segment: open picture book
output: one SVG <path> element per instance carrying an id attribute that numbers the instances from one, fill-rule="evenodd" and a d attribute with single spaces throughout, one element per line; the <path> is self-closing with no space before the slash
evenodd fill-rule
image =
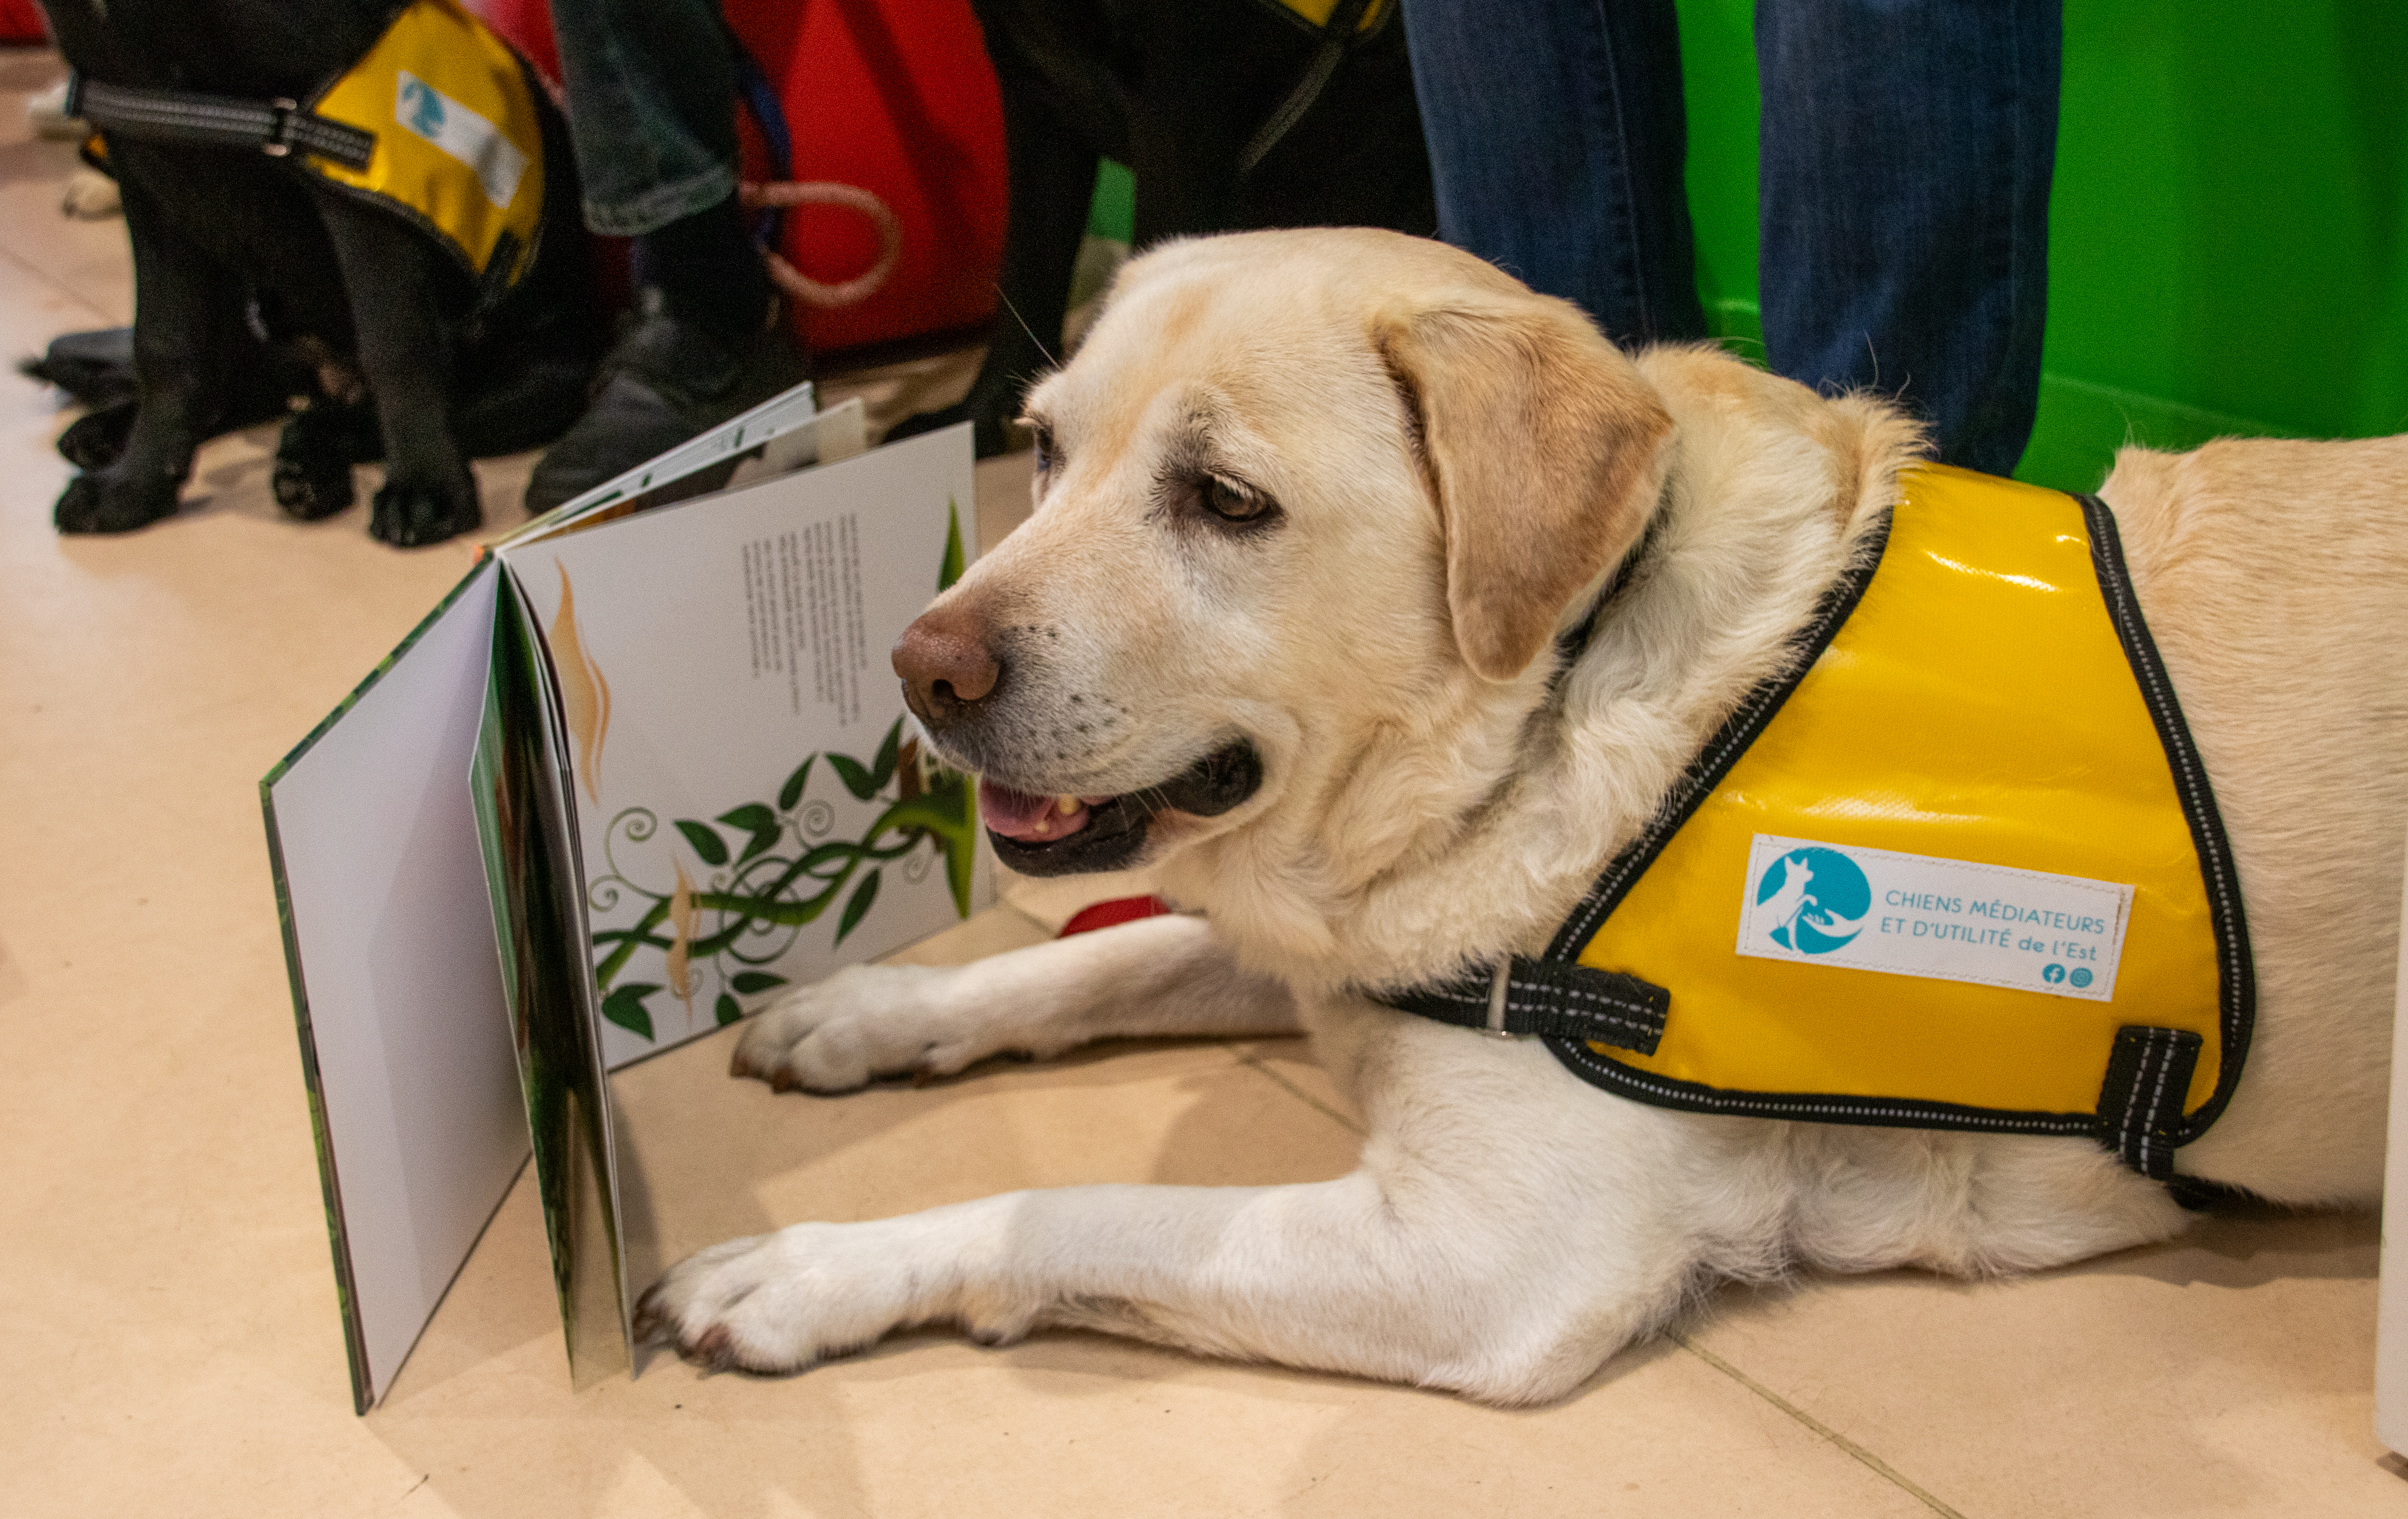
<path id="1" fill-rule="evenodd" d="M 633 1365 L 625 1211 L 609 1073 L 738 1020 L 787 988 L 889 953 L 968 916 L 989 894 L 970 778 L 936 766 L 912 741 L 886 652 L 929 599 L 963 571 L 974 497 L 968 425 L 866 451 L 860 402 L 820 412 L 808 385 L 768 403 L 501 538 L 408 637 L 261 784 L 357 1410 L 380 1399 L 532 1152 L 573 1378 L 580 1385 Z"/>

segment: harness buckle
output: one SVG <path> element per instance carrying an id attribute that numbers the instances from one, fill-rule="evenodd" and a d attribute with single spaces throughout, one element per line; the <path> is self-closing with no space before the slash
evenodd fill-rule
<path id="1" fill-rule="evenodd" d="M 1505 1022 L 1512 956 L 1509 954 L 1498 963 L 1493 975 L 1488 1002 L 1487 1020 L 1483 1032 L 1493 1038 L 1509 1040 L 1523 1037 L 1506 1030 Z"/>
<path id="2" fill-rule="evenodd" d="M 291 98 L 279 97 L 268 102 L 274 114 L 268 136 L 262 142 L 260 150 L 265 155 L 273 157 L 287 157 L 292 150 L 292 127 L 299 109 L 298 103 Z"/>

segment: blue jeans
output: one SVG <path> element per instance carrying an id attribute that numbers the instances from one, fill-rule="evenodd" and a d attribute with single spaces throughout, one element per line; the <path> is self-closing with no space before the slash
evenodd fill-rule
<path id="1" fill-rule="evenodd" d="M 2054 158 L 2061 49 L 2061 0 L 1756 0 L 1756 38 L 1762 99 L 1759 172 L 1760 294 L 1768 364 L 1778 372 L 1828 391 L 1865 386 L 1895 395 L 1929 424 L 1943 462 L 2010 474 L 2028 441 L 2036 407 L 2045 308 L 2047 205 Z M 1703 337 L 1683 175 L 1685 148 L 1677 19 L 1671 0 L 1402 0 L 1444 237 L 1548 292 L 1577 301 L 1620 342 Z"/>
<path id="2" fill-rule="evenodd" d="M 605 236 L 637 236 L 725 202 L 736 191 L 738 146 L 733 116 L 738 85 L 729 42 L 715 0 L 553 0 L 551 6 L 589 227 Z"/>

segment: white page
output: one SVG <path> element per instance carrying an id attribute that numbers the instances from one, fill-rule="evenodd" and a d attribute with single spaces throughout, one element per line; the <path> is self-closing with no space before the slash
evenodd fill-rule
<path id="1" fill-rule="evenodd" d="M 2388 1144 L 2379 1284 L 2374 1427 L 2377 1437 L 2393 1451 L 2408 1455 L 2408 934 L 2403 934 L 2396 1002 L 2388 1129 Z M 2408 928 L 2408 886 L 2403 886 L 2402 926 Z"/>
<path id="2" fill-rule="evenodd" d="M 364 1404 L 382 1397 L 529 1152 L 467 777 L 484 698 L 496 576 L 488 563 L 407 641 L 391 663 L 263 785 L 289 914 L 287 933 L 324 1125 L 322 1139 L 351 1315 L 355 1377 Z"/>
<path id="3" fill-rule="evenodd" d="M 814 385 L 807 381 L 590 490 L 514 530 L 496 544 L 497 548 L 524 543 L 542 537 L 580 518 L 627 497 L 657 490 L 760 447 L 810 422 L 817 412 Z"/>
<path id="4" fill-rule="evenodd" d="M 869 827 L 899 798 L 900 775 L 868 801 L 852 795 L 829 753 L 869 766 L 904 710 L 886 652 L 935 594 L 950 530 L 971 541 L 974 500 L 970 434 L 961 426 L 706 500 L 650 512 L 593 532 L 512 547 L 505 553 L 546 633 L 574 732 L 571 758 L 591 933 L 647 932 L 649 939 L 614 967 L 609 992 L 651 985 L 636 1011 L 651 1037 L 626 1027 L 628 1009 L 605 1029 L 606 1063 L 613 1068 L 710 1030 L 737 1009 L 752 1011 L 776 991 L 899 947 L 958 920 L 942 851 L 933 838 L 889 861 L 866 858 Z M 779 895 L 782 911 L 812 895 L 827 904 L 813 922 L 770 925 L 706 904 L 676 926 L 676 904 L 759 896 L 810 852 L 846 851 Z M 778 836 L 748 860 L 746 828 L 716 821 L 747 805 L 777 816 Z M 838 941 L 844 912 L 877 879 L 867 914 Z M 783 806 L 781 795 L 806 756 L 817 755 L 801 794 Z M 710 859 L 694 834 L 716 838 L 723 859 Z M 697 952 L 675 963 L 678 944 Z"/>

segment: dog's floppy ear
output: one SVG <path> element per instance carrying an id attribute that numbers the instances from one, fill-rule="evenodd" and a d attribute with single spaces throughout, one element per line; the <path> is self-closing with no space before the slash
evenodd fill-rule
<path id="1" fill-rule="evenodd" d="M 1482 292 L 1381 315 L 1372 335 L 1404 396 L 1440 514 L 1445 544 L 1448 602 L 1457 647 L 1472 670 L 1493 681 L 1515 679 L 1545 646 L 1567 602 L 1631 547 L 1659 485 L 1671 420 L 1654 389 L 1572 305 L 1548 296 Z"/>

